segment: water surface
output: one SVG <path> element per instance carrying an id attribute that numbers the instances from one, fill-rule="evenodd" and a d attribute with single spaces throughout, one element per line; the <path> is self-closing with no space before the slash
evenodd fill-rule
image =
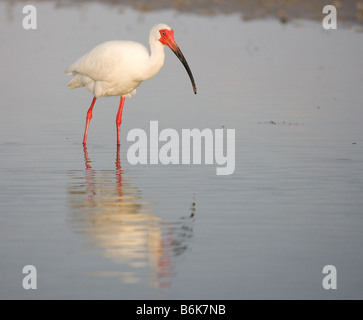
<path id="1" fill-rule="evenodd" d="M 286 24 L 271 20 L 243 21 L 239 14 L 208 16 L 191 15 L 170 10 L 143 12 L 94 3 L 76 7 L 57 7 L 51 3 L 36 3 L 39 29 L 27 31 L 22 28 L 22 3 L 12 4 L 0 2 L 1 71 L 0 143 L 0 298 L 5 299 L 107 299 L 182 299 L 307 298 L 311 299 L 362 298 L 363 238 L 363 153 L 362 100 L 363 72 L 360 67 L 363 54 L 362 34 L 346 27 L 326 32 L 319 21 L 302 20 Z M 93 112 L 86 150 L 81 145 L 86 112 L 93 97 L 85 90 L 68 90 L 64 68 L 99 42 L 114 39 L 134 39 L 147 45 L 149 28 L 157 22 L 169 23 L 174 29 L 176 38 L 193 72 L 198 88 L 198 95 L 193 94 L 187 74 L 175 56 L 168 49 L 164 67 L 157 76 L 139 87 L 137 95 L 125 101 L 121 149 L 116 148 L 115 119 L 119 98 L 99 98 Z M 216 176 L 215 165 L 129 165 L 127 133 L 135 127 L 148 131 L 151 120 L 158 120 L 160 129 L 236 129 L 236 170 L 231 176 Z M 26 291 L 22 286 L 22 267 L 31 264 L 37 267 L 39 289 Z M 322 288 L 323 266 L 333 264 L 338 270 L 338 289 L 327 291 Z"/>

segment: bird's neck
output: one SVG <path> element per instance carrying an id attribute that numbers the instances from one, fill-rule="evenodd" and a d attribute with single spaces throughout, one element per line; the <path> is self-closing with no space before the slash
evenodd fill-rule
<path id="1" fill-rule="evenodd" d="M 150 49 L 151 53 L 149 59 L 148 65 L 148 69 L 145 74 L 146 74 L 147 78 L 144 80 L 146 80 L 156 75 L 156 74 L 162 67 L 164 63 L 165 54 L 164 51 L 164 45 L 162 44 L 158 41 L 152 40 L 150 38 Z"/>

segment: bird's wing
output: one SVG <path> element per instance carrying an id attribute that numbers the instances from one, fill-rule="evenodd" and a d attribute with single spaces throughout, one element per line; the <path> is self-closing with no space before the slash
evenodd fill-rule
<path id="1" fill-rule="evenodd" d="M 67 74 L 76 74 L 88 77 L 94 81 L 101 81 L 110 82 L 114 81 L 115 77 L 120 77 L 120 72 L 123 73 L 128 71 L 129 75 L 132 69 L 134 61 L 141 61 L 149 56 L 148 50 L 140 43 L 129 41 L 108 41 L 97 46 L 89 52 L 80 58 L 65 70 Z"/>

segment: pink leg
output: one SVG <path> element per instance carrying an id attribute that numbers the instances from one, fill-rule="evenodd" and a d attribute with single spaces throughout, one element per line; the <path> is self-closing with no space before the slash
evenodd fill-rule
<path id="1" fill-rule="evenodd" d="M 122 120 L 123 104 L 124 106 L 125 97 L 123 96 L 120 97 L 120 102 L 118 112 L 116 118 L 117 136 L 117 145 L 120 145 L 120 127 Z"/>
<path id="2" fill-rule="evenodd" d="M 89 124 L 92 117 L 92 110 L 96 101 L 96 99 L 98 98 L 94 97 L 90 107 L 87 113 L 86 124 L 84 135 L 83 144 L 84 145 L 86 144 L 88 132 Z"/>

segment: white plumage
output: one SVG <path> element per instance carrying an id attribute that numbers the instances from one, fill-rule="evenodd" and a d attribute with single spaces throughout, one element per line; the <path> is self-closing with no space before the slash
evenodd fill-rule
<path id="1" fill-rule="evenodd" d="M 146 47 L 139 43 L 131 41 L 108 41 L 97 46 L 66 69 L 66 74 L 75 76 L 68 85 L 71 89 L 85 86 L 95 97 L 106 96 L 122 96 L 129 97 L 136 92 L 136 88 L 140 85 L 141 82 L 151 78 L 160 70 L 164 63 L 164 45 L 159 41 L 160 35 L 158 30 L 163 29 L 172 29 L 164 24 L 158 24 L 151 29 L 149 40 L 151 51 L 151 56 Z"/>

